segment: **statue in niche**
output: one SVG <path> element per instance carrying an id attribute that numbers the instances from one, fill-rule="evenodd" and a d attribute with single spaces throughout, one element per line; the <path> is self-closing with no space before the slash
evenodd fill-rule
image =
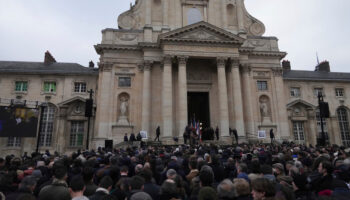
<path id="1" fill-rule="evenodd" d="M 129 125 L 128 117 L 127 114 L 128 116 L 129 99 L 127 94 L 123 94 L 125 95 L 121 95 L 119 99 L 120 103 L 119 108 L 119 112 L 120 112 L 118 120 L 118 125 Z"/>
<path id="2" fill-rule="evenodd" d="M 120 112 L 121 116 L 126 116 L 128 105 L 128 98 L 123 96 L 120 98 Z"/>
<path id="3" fill-rule="evenodd" d="M 269 98 L 266 96 L 262 96 L 259 101 L 260 105 L 259 104 L 260 108 L 260 112 L 262 121 L 262 123 L 266 124 L 271 123 L 271 118 L 270 109 Z"/>
<path id="4" fill-rule="evenodd" d="M 268 117 L 269 116 L 268 113 L 268 107 L 266 103 L 267 102 L 261 102 L 260 105 L 260 109 L 262 117 Z"/>

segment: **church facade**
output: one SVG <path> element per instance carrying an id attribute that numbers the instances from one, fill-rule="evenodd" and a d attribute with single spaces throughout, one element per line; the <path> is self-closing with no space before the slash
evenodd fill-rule
<path id="1" fill-rule="evenodd" d="M 331 73 L 328 61 L 320 64 L 314 71 L 293 71 L 288 61 L 281 62 L 287 53 L 279 50 L 277 37 L 264 37 L 265 25 L 247 12 L 243 0 L 138 0 L 129 9 L 118 17 L 118 29 L 107 28 L 102 31 L 102 41 L 94 47 L 100 56 L 99 69 L 96 81 L 95 107 L 93 133 L 90 140 L 93 148 L 104 146 L 105 140 L 113 140 L 114 144 L 122 142 L 125 133 L 145 131 L 150 140 L 155 138 L 156 127 L 161 128 L 161 139 L 164 144 L 172 144 L 174 137 L 182 138 L 185 127 L 194 120 L 200 122 L 204 128 L 209 127 L 219 127 L 221 143 L 231 144 L 230 129 L 236 129 L 241 142 L 269 142 L 269 132 L 272 128 L 277 141 L 292 141 L 308 144 L 316 144 L 320 134 L 320 122 L 317 93 L 322 93 L 330 106 L 330 118 L 325 119 L 325 130 L 329 143 L 350 146 L 349 120 L 350 102 L 347 97 L 350 93 L 350 73 Z M 69 141 L 61 150 L 69 150 Z M 265 138 L 258 138 L 258 133 L 262 134 Z M 56 134 L 61 134 L 58 130 Z"/>

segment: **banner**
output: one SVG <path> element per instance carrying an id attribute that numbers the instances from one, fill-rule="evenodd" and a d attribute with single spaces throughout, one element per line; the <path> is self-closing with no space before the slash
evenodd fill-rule
<path id="1" fill-rule="evenodd" d="M 266 137 L 266 131 L 264 130 L 259 130 L 258 133 L 258 138 L 261 139 L 265 139 Z"/>
<path id="2" fill-rule="evenodd" d="M 10 107 L 0 106 L 0 137 L 36 137 L 38 122 L 39 111 L 38 109 L 34 109 L 23 107 Z"/>

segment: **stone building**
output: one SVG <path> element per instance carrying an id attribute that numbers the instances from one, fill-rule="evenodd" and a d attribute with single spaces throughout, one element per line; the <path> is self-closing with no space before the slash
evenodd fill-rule
<path id="1" fill-rule="evenodd" d="M 67 151 L 72 149 L 68 138 L 70 122 L 69 107 L 78 102 L 83 104 L 87 93 L 77 95 L 72 92 L 73 84 L 76 80 L 85 80 L 89 88 L 96 90 L 96 114 L 94 118 L 93 135 L 91 139 L 92 147 L 104 146 L 105 140 L 113 140 L 115 144 L 121 142 L 125 133 L 145 131 L 150 139 L 154 139 L 156 127 L 160 126 L 163 143 L 172 144 L 174 137 L 182 138 L 185 127 L 195 118 L 201 122 L 203 127 L 218 127 L 220 131 L 220 140 L 224 143 L 230 143 L 229 128 L 237 130 L 240 142 L 255 141 L 269 142 L 269 132 L 272 128 L 278 141 L 295 141 L 299 143 L 316 144 L 320 129 L 319 111 L 316 95 L 320 92 L 325 95 L 324 100 L 330 104 L 330 118 L 325 121 L 325 129 L 330 143 L 350 145 L 349 120 L 350 103 L 347 97 L 350 93 L 350 73 L 338 73 L 330 72 L 329 62 L 324 62 L 317 66 L 315 71 L 300 71 L 292 70 L 289 61 L 281 62 L 287 53 L 279 50 L 277 37 L 264 37 L 265 28 L 264 24 L 249 14 L 245 8 L 243 0 L 137 0 L 131 9 L 118 16 L 118 29 L 109 28 L 102 30 L 102 42 L 94 47 L 100 56 L 98 73 L 93 69 L 79 67 L 81 73 L 69 73 L 73 63 L 66 66 L 64 74 L 50 74 L 51 78 L 60 81 L 57 86 L 61 85 L 61 93 L 57 88 L 57 96 L 53 95 L 50 101 L 56 106 L 56 118 L 62 119 L 55 126 L 64 126 L 66 131 L 57 128 L 53 138 L 63 138 L 57 145 L 51 145 L 52 149 Z M 40 83 L 45 79 L 34 70 L 30 76 L 21 71 L 31 80 L 38 82 L 38 92 L 32 95 L 27 94 L 23 98 L 45 101 L 45 95 L 40 93 Z M 7 90 L 0 89 L 0 95 L 9 98 L 16 98 L 10 86 Z M 0 82 L 9 84 L 17 79 L 14 75 L 3 77 L 1 73 Z M 265 139 L 258 139 L 258 132 L 266 135 Z M 6 142 L 2 142 L 2 148 L 6 149 Z M 0 69 L 5 65 L 0 63 Z"/>
<path id="2" fill-rule="evenodd" d="M 63 152 L 66 151 L 74 151 L 85 146 L 87 131 L 87 119 L 84 114 L 85 112 L 85 101 L 89 97 L 88 90 L 92 89 L 95 91 L 97 88 L 98 70 L 91 65 L 89 68 L 73 63 L 63 63 L 57 62 L 49 52 L 46 52 L 44 62 L 24 62 L 0 61 L 0 106 L 6 106 L 26 103 L 27 108 L 34 108 L 45 102 L 45 108 L 42 114 L 42 123 L 40 135 L 40 150 L 46 150 Z M 1 155 L 30 153 L 36 149 L 37 138 L 24 138 L 12 137 L 10 138 L 0 138 L 0 143 Z M 91 122 L 93 128 L 94 117 Z"/>

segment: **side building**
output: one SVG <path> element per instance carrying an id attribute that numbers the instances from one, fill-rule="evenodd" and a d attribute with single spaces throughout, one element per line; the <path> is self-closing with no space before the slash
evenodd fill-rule
<path id="1" fill-rule="evenodd" d="M 93 67 L 93 62 L 88 68 L 75 63 L 63 63 L 57 62 L 49 52 L 46 52 L 44 62 L 24 62 L 0 61 L 0 106 L 5 106 L 16 105 L 16 103 L 26 103 L 26 107 L 33 108 L 43 103 L 46 105 L 41 117 L 40 143 L 40 151 L 48 150 L 61 152 L 70 151 L 74 151 L 85 146 L 87 131 L 87 119 L 85 116 L 85 101 L 89 97 L 88 90 L 97 91 L 98 69 Z M 37 138 L 2 137 L 0 140 L 0 145 L 1 155 L 15 154 L 16 155 L 26 152 L 30 153 L 36 150 Z M 94 118 L 93 116 L 90 130 L 93 130 Z"/>
<path id="2" fill-rule="evenodd" d="M 286 107 L 291 135 L 291 139 L 297 143 L 310 144 L 316 145 L 321 137 L 322 137 L 320 111 L 318 105 L 318 94 L 321 93 L 323 95 L 324 101 L 329 103 L 329 109 L 330 117 L 325 119 L 323 123 L 324 132 L 326 135 L 326 140 L 331 144 L 350 146 L 349 118 L 350 110 L 350 73 L 331 72 L 329 62 L 325 61 L 316 66 L 315 71 L 311 71 L 291 70 L 291 66 L 289 61 L 283 61 L 282 64 L 283 68 L 284 90 L 284 94 L 287 98 Z"/>

